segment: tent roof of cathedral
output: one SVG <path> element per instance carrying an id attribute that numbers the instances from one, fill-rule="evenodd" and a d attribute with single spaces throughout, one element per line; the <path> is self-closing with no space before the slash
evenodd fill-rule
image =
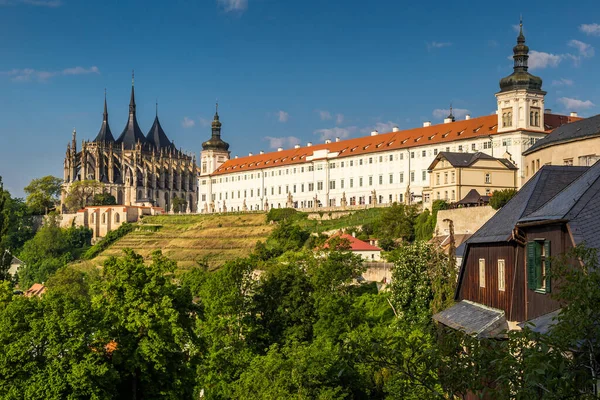
<path id="1" fill-rule="evenodd" d="M 228 160 L 210 175 L 218 175 L 298 164 L 317 159 L 328 159 L 328 153 L 337 153 L 338 158 L 402 149 L 409 149 L 417 146 L 455 142 L 459 140 L 471 140 L 498 134 L 498 115 L 491 115 L 452 122 L 369 136 L 322 144 L 291 149 Z M 546 133 L 562 125 L 582 119 L 582 118 L 551 114 L 545 114 L 544 120 Z M 510 132 L 501 132 L 505 134 Z"/>
<path id="2" fill-rule="evenodd" d="M 138 141 L 142 144 L 146 144 L 146 138 L 140 128 L 137 121 L 136 114 L 136 109 L 134 91 L 133 83 L 132 85 L 131 96 L 129 108 L 129 116 L 128 121 L 122 133 L 116 141 L 117 145 L 123 143 L 126 149 L 133 149 Z"/>
<path id="3" fill-rule="evenodd" d="M 169 140 L 162 127 L 159 121 L 158 116 L 156 116 L 153 124 L 150 130 L 146 136 L 146 140 L 158 150 L 165 148 L 168 149 L 175 149 L 175 147 L 171 141 Z"/>
<path id="4" fill-rule="evenodd" d="M 104 106 L 103 121 L 100 130 L 98 134 L 94 140 L 94 142 L 103 142 L 107 143 L 110 142 L 114 142 L 115 140 L 111 132 L 108 122 L 108 117 L 106 97 L 106 93 L 105 92 Z"/>

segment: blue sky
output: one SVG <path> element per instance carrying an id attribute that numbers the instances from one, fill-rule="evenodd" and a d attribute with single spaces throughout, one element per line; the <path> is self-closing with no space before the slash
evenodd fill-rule
<path id="1" fill-rule="evenodd" d="M 329 138 L 361 136 L 374 129 L 385 131 L 396 125 L 403 129 L 419 126 L 425 121 L 440 122 L 452 102 L 460 118 L 468 111 L 473 117 L 494 112 L 499 79 L 512 71 L 511 55 L 520 13 L 523 17 L 527 42 L 533 52 L 530 59 L 531 72 L 543 78 L 547 107 L 559 112 L 577 111 L 586 117 L 600 112 L 600 91 L 598 83 L 600 36 L 600 4 L 597 0 L 572 3 L 561 1 L 444 1 L 408 2 L 393 0 L 172 0 L 168 1 L 84 0 L 0 0 L 0 175 L 13 195 L 23 196 L 22 189 L 31 179 L 49 174 L 61 177 L 65 148 L 75 127 L 79 139 L 93 139 L 101 126 L 104 87 L 108 91 L 109 121 L 115 138 L 122 131 L 127 118 L 131 73 L 135 68 L 138 121 L 146 133 L 152 124 L 157 98 L 162 126 L 177 146 L 198 155 L 203 141 L 209 137 L 215 99 L 219 100 L 224 139 L 230 143 L 233 156 Z"/>

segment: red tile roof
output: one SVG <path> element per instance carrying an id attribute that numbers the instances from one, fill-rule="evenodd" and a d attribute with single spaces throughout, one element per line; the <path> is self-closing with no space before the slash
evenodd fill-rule
<path id="1" fill-rule="evenodd" d="M 337 237 L 348 240 L 350 245 L 350 251 L 381 251 L 381 249 L 368 243 L 358 239 L 350 234 L 338 234 L 331 237 Z M 328 249 L 328 242 L 323 246 Z"/>
<path id="2" fill-rule="evenodd" d="M 29 297 L 36 296 L 40 296 L 45 293 L 46 289 L 45 285 L 38 283 L 34 283 L 26 292 L 25 290 L 24 296 Z"/>
<path id="3" fill-rule="evenodd" d="M 212 176 L 247 171 L 305 163 L 307 157 L 312 157 L 317 150 L 327 150 L 331 153 L 338 153 L 338 158 L 363 154 L 370 154 L 388 150 L 407 149 L 422 145 L 448 143 L 460 140 L 473 139 L 497 134 L 497 114 L 486 116 L 425 127 L 421 127 L 395 132 L 384 133 L 373 136 L 368 136 L 340 141 L 297 148 L 233 159 L 227 161 L 211 174 Z M 551 114 L 545 114 L 545 128 L 547 133 L 559 126 L 582 118 Z"/>

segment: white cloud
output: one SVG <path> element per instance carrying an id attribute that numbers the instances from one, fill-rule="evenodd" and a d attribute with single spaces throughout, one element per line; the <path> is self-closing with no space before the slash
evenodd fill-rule
<path id="1" fill-rule="evenodd" d="M 452 43 L 448 42 L 440 42 L 435 41 L 431 42 L 427 42 L 426 44 L 429 51 L 433 49 L 448 47 L 452 45 Z"/>
<path id="2" fill-rule="evenodd" d="M 317 110 L 317 112 L 319 115 L 321 120 L 329 120 L 332 118 L 332 114 L 328 111 L 324 110 Z"/>
<path id="3" fill-rule="evenodd" d="M 288 121 L 289 117 L 289 113 L 280 110 L 277 114 L 279 122 L 280 122 L 284 123 Z"/>
<path id="4" fill-rule="evenodd" d="M 595 51 L 593 47 L 589 44 L 582 42 L 578 40 L 571 40 L 568 42 L 568 46 L 575 48 L 578 50 L 579 56 L 586 58 L 592 57 L 594 55 Z"/>
<path id="5" fill-rule="evenodd" d="M 225 12 L 243 12 L 247 9 L 248 5 L 248 0 L 217 0 L 217 3 L 222 7 Z"/>
<path id="6" fill-rule="evenodd" d="M 181 123 L 184 128 L 190 128 L 195 126 L 195 121 L 186 116 Z"/>
<path id="7" fill-rule="evenodd" d="M 529 54 L 529 61 L 528 63 L 529 69 L 542 69 L 548 67 L 557 67 L 564 57 L 563 55 L 557 55 L 549 53 L 531 50 Z"/>
<path id="8" fill-rule="evenodd" d="M 584 24 L 580 25 L 579 29 L 583 32 L 587 34 L 587 35 L 600 36 L 600 24 L 594 23 L 590 24 Z"/>
<path id="9" fill-rule="evenodd" d="M 298 138 L 293 136 L 281 137 L 272 137 L 268 136 L 263 139 L 270 141 L 269 142 L 269 147 L 273 149 L 282 148 L 287 148 L 292 147 L 301 142 Z"/>
<path id="10" fill-rule="evenodd" d="M 0 0 L 0 6 L 8 6 L 22 4 L 45 7 L 54 8 L 59 7 L 64 4 L 61 0 Z"/>
<path id="11" fill-rule="evenodd" d="M 398 126 L 398 123 L 392 121 L 388 121 L 386 122 L 377 122 L 374 126 L 366 127 L 361 129 L 361 132 L 366 133 L 368 133 L 374 130 L 376 130 L 380 133 L 387 133 L 392 131 L 394 127 Z"/>
<path id="12" fill-rule="evenodd" d="M 344 119 L 344 115 L 340 113 L 336 114 L 336 124 L 339 125 L 343 123 Z"/>
<path id="13" fill-rule="evenodd" d="M 596 105 L 589 100 L 584 101 L 577 99 L 570 98 L 564 97 L 560 97 L 562 98 L 557 99 L 558 102 L 563 104 L 565 108 L 571 111 L 576 111 L 590 108 Z"/>
<path id="14" fill-rule="evenodd" d="M 435 109 L 432 113 L 433 116 L 440 119 L 445 118 L 450 114 L 450 109 Z M 452 112 L 455 118 L 461 118 L 465 116 L 465 115 L 469 113 L 469 109 L 454 108 L 453 107 Z"/>
<path id="15" fill-rule="evenodd" d="M 357 127 L 352 126 L 344 128 L 338 127 L 324 129 L 320 129 L 313 132 L 315 134 L 320 136 L 320 140 L 323 141 L 328 140 L 326 139 L 333 140 L 339 137 L 340 139 L 349 138 L 350 134 L 357 131 Z"/>
<path id="16" fill-rule="evenodd" d="M 100 74 L 98 67 L 94 66 L 87 68 L 88 69 L 78 66 L 77 67 L 67 68 L 60 71 L 49 71 L 37 70 L 29 68 L 23 69 L 14 69 L 6 71 L 0 71 L 0 75 L 5 75 L 11 77 L 12 80 L 18 82 L 28 82 L 34 80 L 41 82 L 44 82 L 53 77 L 62 75 L 64 76 L 90 74 Z"/>
<path id="17" fill-rule="evenodd" d="M 557 80 L 553 80 L 552 83 L 553 86 L 570 86 L 574 84 L 573 80 L 564 78 L 561 78 Z"/>

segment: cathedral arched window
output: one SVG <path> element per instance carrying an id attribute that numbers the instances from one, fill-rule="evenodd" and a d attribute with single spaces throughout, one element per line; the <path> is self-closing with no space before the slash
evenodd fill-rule
<path id="1" fill-rule="evenodd" d="M 539 126 L 540 125 L 539 118 L 539 112 L 535 112 L 535 126 Z"/>
<path id="2" fill-rule="evenodd" d="M 507 114 L 505 113 L 503 113 L 502 116 L 502 126 L 505 127 L 507 126 L 507 117 L 506 119 Z"/>
<path id="3" fill-rule="evenodd" d="M 140 190 L 138 190 L 137 196 L 137 200 L 140 200 L 142 197 L 142 191 Z"/>
<path id="4" fill-rule="evenodd" d="M 507 122 L 506 126 L 512 126 L 512 112 L 508 112 L 507 115 Z"/>

